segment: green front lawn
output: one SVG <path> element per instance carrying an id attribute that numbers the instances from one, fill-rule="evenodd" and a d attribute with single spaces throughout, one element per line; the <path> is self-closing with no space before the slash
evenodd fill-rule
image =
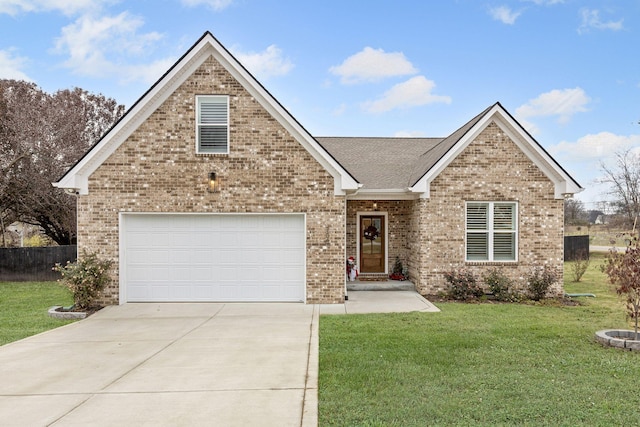
<path id="1" fill-rule="evenodd" d="M 593 335 L 597 329 L 628 326 L 620 301 L 611 291 L 598 267 L 602 256 L 592 260 L 592 265 L 580 284 L 565 283 L 567 292 L 596 293 L 597 299 L 583 299 L 583 306 L 438 303 L 441 313 L 423 313 L 320 316 L 319 425 L 360 426 L 495 425 L 542 425 L 565 426 L 588 425 L 640 425 L 640 395 L 637 391 L 637 380 L 640 373 L 640 354 L 605 348 L 594 342 Z"/>
<path id="2" fill-rule="evenodd" d="M 71 322 L 69 321 L 50 318 L 46 312 L 51 306 L 58 305 L 68 306 L 74 303 L 71 292 L 62 285 L 56 282 L 1 282 L 0 287 L 0 346 Z"/>

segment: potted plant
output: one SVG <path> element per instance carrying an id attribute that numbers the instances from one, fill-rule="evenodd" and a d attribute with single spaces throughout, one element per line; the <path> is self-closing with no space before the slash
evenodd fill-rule
<path id="1" fill-rule="evenodd" d="M 392 272 L 388 277 L 392 280 L 397 280 L 402 281 L 407 280 L 407 275 L 402 263 L 399 258 L 400 257 L 396 257 Z"/>
<path id="2" fill-rule="evenodd" d="M 638 332 L 638 326 L 640 314 L 640 242 L 635 235 L 628 243 L 625 252 L 619 252 L 612 248 L 607 257 L 604 269 L 610 281 L 615 287 L 617 294 L 624 298 L 628 315 L 634 322 L 634 330 L 616 329 L 603 330 L 596 333 L 596 339 L 603 344 L 609 346 L 634 350 L 640 350 L 640 336 Z"/>

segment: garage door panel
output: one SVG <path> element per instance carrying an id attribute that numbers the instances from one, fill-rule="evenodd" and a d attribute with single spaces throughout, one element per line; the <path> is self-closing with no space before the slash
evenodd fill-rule
<path id="1" fill-rule="evenodd" d="M 169 245 L 172 247 L 184 248 L 188 248 L 194 246 L 192 242 L 193 238 L 193 232 L 175 230 L 171 235 Z"/>
<path id="2" fill-rule="evenodd" d="M 167 277 L 169 273 L 169 268 L 167 267 L 163 267 L 157 266 L 151 270 L 151 280 L 155 282 L 163 282 L 167 281 Z"/>
<path id="3" fill-rule="evenodd" d="M 183 263 L 190 264 L 190 263 L 197 264 L 210 264 L 213 259 L 215 259 L 214 254 L 214 250 L 205 248 L 195 248 L 191 251 L 191 255 L 190 259 L 183 261 Z"/>
<path id="4" fill-rule="evenodd" d="M 199 215 L 177 214 L 143 215 L 124 215 L 122 225 L 124 231 L 123 272 L 125 293 L 127 301 L 304 301 L 305 280 L 305 235 L 303 215 Z"/>
<path id="5" fill-rule="evenodd" d="M 168 250 L 154 250 L 149 253 L 149 262 L 155 265 L 166 265 L 169 263 L 170 255 L 170 251 Z"/>

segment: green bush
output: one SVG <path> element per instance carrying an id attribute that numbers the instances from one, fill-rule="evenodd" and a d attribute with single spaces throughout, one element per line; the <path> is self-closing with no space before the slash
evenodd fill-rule
<path id="1" fill-rule="evenodd" d="M 558 275 L 555 270 L 548 266 L 541 267 L 543 268 L 538 267 L 533 269 L 527 279 L 527 283 L 530 296 L 532 300 L 537 301 L 544 299 L 546 297 L 551 286 L 558 281 Z"/>
<path id="2" fill-rule="evenodd" d="M 75 308 L 82 310 L 95 308 L 96 302 L 104 288 L 110 282 L 109 270 L 113 264 L 113 260 L 101 260 L 96 253 L 89 253 L 85 251 L 79 259 L 73 263 L 69 262 L 64 266 L 57 263 L 53 269 L 61 273 L 62 277 L 59 281 L 66 285 L 69 290 L 73 293 Z"/>
<path id="3" fill-rule="evenodd" d="M 483 281 L 496 300 L 501 301 L 514 301 L 516 298 L 516 294 L 512 292 L 512 282 L 507 276 L 498 269 L 492 269 L 483 277 Z"/>
<path id="4" fill-rule="evenodd" d="M 587 270 L 589 266 L 590 262 L 589 258 L 589 254 L 583 251 L 578 253 L 574 261 L 570 263 L 570 267 L 574 283 L 575 282 L 579 282 Z"/>
<path id="5" fill-rule="evenodd" d="M 483 296 L 484 292 L 478 284 L 476 278 L 471 271 L 465 270 L 463 270 L 444 273 L 445 278 L 449 284 L 448 296 L 456 300 L 470 300 L 479 298 Z"/>

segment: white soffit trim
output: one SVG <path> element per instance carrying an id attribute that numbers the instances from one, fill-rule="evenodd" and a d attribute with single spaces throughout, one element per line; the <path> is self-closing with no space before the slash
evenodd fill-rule
<path id="1" fill-rule="evenodd" d="M 362 189 L 354 193 L 347 195 L 347 200 L 414 200 L 420 197 L 418 193 L 410 191 L 407 189 L 383 189 L 379 190 L 373 189 L 368 190 Z"/>
<path id="2" fill-rule="evenodd" d="M 357 190 L 360 184 L 334 159 L 310 135 L 210 33 L 206 34 L 175 64 L 126 114 L 84 157 L 57 182 L 52 184 L 56 187 L 76 189 L 81 194 L 88 194 L 88 178 L 190 75 L 211 55 L 282 125 L 287 129 L 316 160 L 334 177 L 334 194 L 343 194 Z"/>
<path id="3" fill-rule="evenodd" d="M 430 183 L 492 122 L 496 123 L 500 128 L 523 152 L 555 185 L 554 197 L 561 200 L 567 194 L 574 194 L 583 190 L 551 157 L 500 105 L 496 104 L 493 108 L 482 117 L 417 183 L 410 190 L 418 192 L 422 191 L 421 198 L 429 198 Z"/>

